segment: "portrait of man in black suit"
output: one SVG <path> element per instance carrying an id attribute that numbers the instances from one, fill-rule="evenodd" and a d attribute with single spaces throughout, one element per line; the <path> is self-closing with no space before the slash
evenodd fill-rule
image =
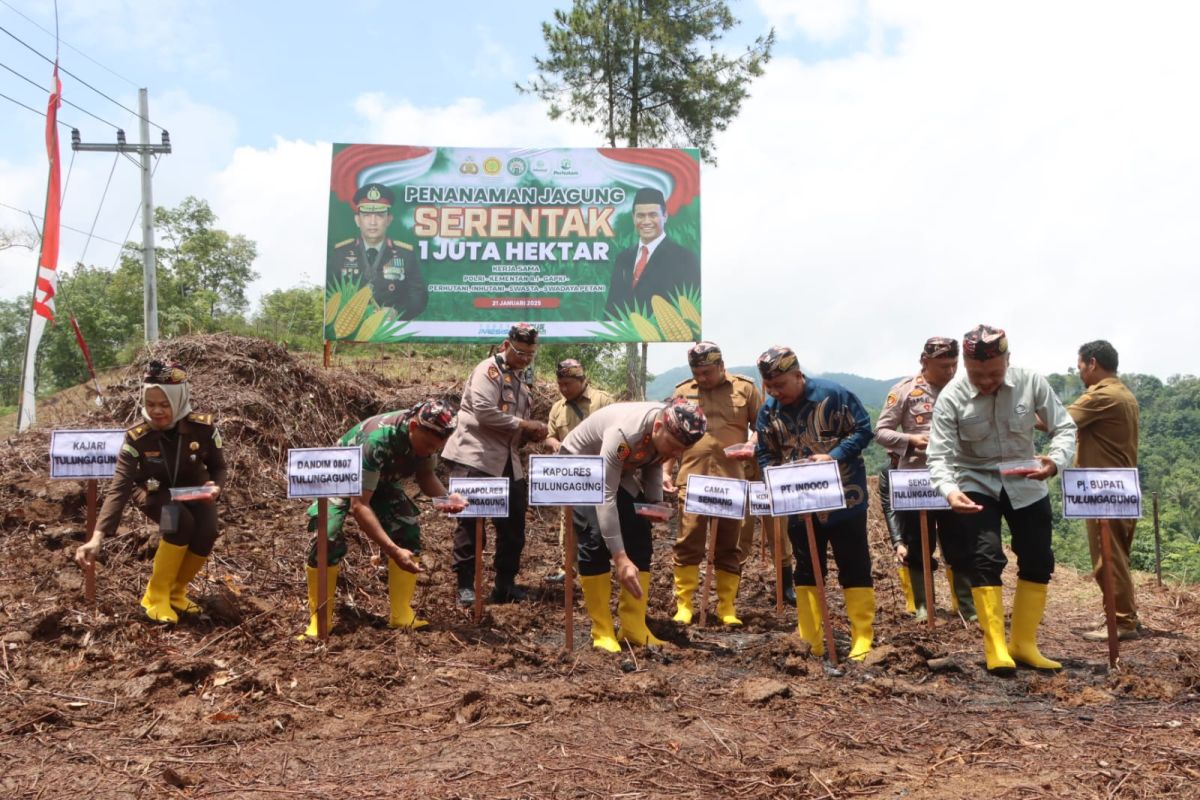
<path id="1" fill-rule="evenodd" d="M 354 219 L 361 235 L 335 244 L 328 259 L 327 286 L 333 286 L 335 282 L 350 282 L 357 286 L 370 286 L 377 306 L 395 308 L 399 319 L 413 319 L 425 309 L 429 297 L 418 256 L 411 244 L 388 237 L 388 228 L 393 220 L 392 207 L 396 199 L 391 189 L 379 183 L 370 183 L 359 188 L 353 198 Z"/>
<path id="2" fill-rule="evenodd" d="M 669 302 L 678 295 L 690 289 L 698 292 L 700 288 L 700 268 L 698 258 L 694 252 L 672 241 L 666 234 L 667 215 L 663 193 L 655 188 L 642 188 L 636 192 L 633 202 L 633 221 L 639 239 L 636 245 L 619 252 L 616 257 L 605 310 L 614 315 L 625 309 L 633 310 L 635 306 L 649 310 L 651 297 L 659 295 Z"/>

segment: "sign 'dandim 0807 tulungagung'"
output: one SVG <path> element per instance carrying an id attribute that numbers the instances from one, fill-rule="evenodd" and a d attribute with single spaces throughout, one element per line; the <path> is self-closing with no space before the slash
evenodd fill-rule
<path id="1" fill-rule="evenodd" d="M 333 145 L 325 300 L 325 339 L 380 342 L 427 341 L 490 341 L 503 337 L 514 322 L 531 322 L 546 340 L 584 342 L 692 341 L 701 338 L 699 154 L 695 149 L 579 148 L 519 149 L 339 144 Z"/>

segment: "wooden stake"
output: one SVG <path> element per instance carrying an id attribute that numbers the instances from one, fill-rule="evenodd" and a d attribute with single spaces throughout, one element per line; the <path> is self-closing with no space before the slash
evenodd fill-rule
<path id="1" fill-rule="evenodd" d="M 1115 586 L 1112 565 L 1112 556 L 1111 529 L 1107 520 L 1099 519 L 1102 563 L 1102 577 L 1104 588 L 1104 601 L 1108 640 L 1109 662 L 1110 669 L 1116 667 L 1119 656 L 1119 642 L 1116 617 L 1115 600 Z"/>
<path id="2" fill-rule="evenodd" d="M 804 514 L 810 553 L 811 566 L 814 576 L 816 591 L 826 643 L 827 654 L 833 666 L 838 667 L 838 661 L 829 614 L 826 596 L 824 577 L 822 573 L 815 534 L 815 529 L 811 514 Z M 798 596 L 797 602 L 802 602 Z"/>
<path id="3" fill-rule="evenodd" d="M 703 628 L 706 624 L 707 614 L 708 597 L 713 578 L 718 518 L 710 517 L 707 541 L 705 574 L 700 602 L 699 625 Z"/>
<path id="4" fill-rule="evenodd" d="M 1155 561 L 1157 585 L 1162 587 L 1161 546 L 1160 526 L 1159 513 L 1159 501 L 1158 492 L 1152 492 L 1152 499 L 1155 547 Z"/>
<path id="5" fill-rule="evenodd" d="M 97 519 L 97 487 L 98 483 L 96 479 L 89 479 L 86 483 L 86 531 L 85 536 L 90 537 L 94 530 Z M 88 604 L 96 604 L 96 576 L 95 563 L 91 562 L 84 568 L 84 579 L 85 599 Z"/>
<path id="6" fill-rule="evenodd" d="M 769 519 L 771 523 L 774 553 L 776 610 L 782 612 L 784 604 L 783 567 L 781 525 L 779 519 L 774 517 L 765 517 L 764 520 Z"/>
<path id="7" fill-rule="evenodd" d="M 931 632 L 936 628 L 935 618 L 935 610 L 936 606 L 934 594 L 934 584 L 931 563 L 931 557 L 929 537 L 928 516 L 927 511 L 921 509 L 919 513 L 923 568 L 923 577 L 926 601 L 927 621 L 927 627 Z"/>
<path id="8" fill-rule="evenodd" d="M 475 602 L 473 612 L 473 621 L 477 624 L 482 620 L 483 606 L 482 590 L 483 582 L 482 570 L 484 543 L 484 518 L 479 516 L 476 520 L 475 545 L 475 567 L 474 580 Z"/>
<path id="9" fill-rule="evenodd" d="M 316 528 L 317 536 L 316 542 L 317 568 L 317 623 L 318 639 L 326 642 L 330 634 L 328 614 L 327 610 L 330 606 L 331 599 L 328 595 L 328 536 L 327 531 L 328 521 L 327 498 L 322 497 L 317 500 L 318 507 Z"/>
<path id="10" fill-rule="evenodd" d="M 323 367 L 327 369 L 331 367 L 331 342 L 325 339 L 323 350 Z"/>
<path id="11" fill-rule="evenodd" d="M 565 631 L 565 647 L 568 652 L 573 651 L 574 645 L 574 588 L 576 547 L 572 508 L 568 506 L 563 509 L 565 516 L 564 561 L 563 567 L 565 575 L 564 580 Z"/>

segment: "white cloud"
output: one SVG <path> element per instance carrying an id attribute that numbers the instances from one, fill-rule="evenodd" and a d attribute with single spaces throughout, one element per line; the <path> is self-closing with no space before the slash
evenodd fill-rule
<path id="1" fill-rule="evenodd" d="M 472 75 L 478 78 L 494 79 L 498 78 L 511 80 L 517 76 L 517 66 L 516 59 L 503 42 L 493 37 L 490 30 L 485 26 L 480 25 L 475 27 L 478 42 L 472 70 Z"/>
<path id="2" fill-rule="evenodd" d="M 759 10 L 777 30 L 780 36 L 787 37 L 798 31 L 812 39 L 824 42 L 835 41 L 846 35 L 862 12 L 863 0 L 758 0 Z"/>

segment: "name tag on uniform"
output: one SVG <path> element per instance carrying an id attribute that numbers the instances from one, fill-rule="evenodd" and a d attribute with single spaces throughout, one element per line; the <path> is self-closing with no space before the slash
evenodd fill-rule
<path id="1" fill-rule="evenodd" d="M 1063 471 L 1062 482 L 1063 516 L 1068 519 L 1137 519 L 1142 516 L 1141 501 L 1141 490 L 1138 470 L 1125 468 L 1068 468 Z"/>
<path id="2" fill-rule="evenodd" d="M 448 490 L 450 494 L 460 494 L 470 503 L 465 510 L 457 514 L 447 515 L 457 518 L 477 517 L 492 518 L 508 517 L 509 511 L 509 481 L 508 477 L 490 478 L 450 477 Z"/>
<path id="3" fill-rule="evenodd" d="M 767 467 L 763 473 L 768 488 L 773 514 L 779 516 L 823 512 L 845 508 L 845 499 L 837 461 L 821 461 Z"/>
<path id="4" fill-rule="evenodd" d="M 912 469 L 910 470 L 889 470 L 889 483 L 893 511 L 932 510 L 950 509 L 949 502 L 933 486 L 928 469 Z"/>
<path id="5" fill-rule="evenodd" d="M 748 481 L 722 477 L 699 475 L 688 475 L 684 512 L 714 517 L 744 519 Z"/>

